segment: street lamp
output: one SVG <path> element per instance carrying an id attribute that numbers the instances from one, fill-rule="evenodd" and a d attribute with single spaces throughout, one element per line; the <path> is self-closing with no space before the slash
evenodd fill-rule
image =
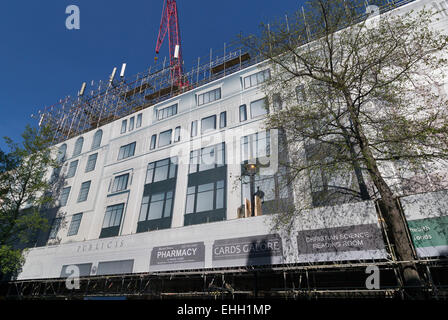
<path id="1" fill-rule="evenodd" d="M 255 175 L 257 171 L 257 167 L 256 164 L 250 163 L 249 164 L 245 164 L 245 170 L 247 174 L 250 178 L 250 189 L 251 207 L 251 216 L 255 216 Z"/>

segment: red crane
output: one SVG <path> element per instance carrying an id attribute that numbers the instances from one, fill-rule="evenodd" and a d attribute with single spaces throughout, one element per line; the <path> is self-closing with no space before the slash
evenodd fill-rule
<path id="1" fill-rule="evenodd" d="M 156 47 L 156 54 L 159 54 L 160 49 L 167 33 L 168 33 L 169 43 L 169 52 L 171 72 L 171 79 L 174 85 L 182 88 L 188 85 L 188 81 L 183 78 L 183 62 L 182 55 L 180 31 L 178 15 L 177 5 L 175 0 L 164 0 L 161 22 Z M 156 56 L 155 60 L 157 60 Z"/>

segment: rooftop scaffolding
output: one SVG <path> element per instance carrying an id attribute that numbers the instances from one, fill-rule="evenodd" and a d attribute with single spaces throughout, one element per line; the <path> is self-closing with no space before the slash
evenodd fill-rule
<path id="1" fill-rule="evenodd" d="M 262 55 L 248 48 L 243 47 L 239 40 L 229 44 L 224 44 L 223 48 L 214 52 L 211 48 L 208 56 L 201 58 L 191 65 L 191 70 L 183 74 L 184 79 L 183 83 L 188 83 L 186 87 L 179 88 L 170 76 L 172 70 L 165 60 L 134 76 L 126 79 L 121 77 L 119 81 L 112 78 L 104 81 L 99 81 L 97 85 L 92 81 L 90 87 L 86 90 L 87 94 L 74 97 L 68 96 L 52 106 L 46 107 L 35 116 L 39 122 L 39 126 L 48 126 L 54 134 L 53 143 L 56 144 L 97 128 L 121 118 L 149 107 L 173 97 L 256 64 L 263 61 Z M 391 10 L 416 0 L 387 0 L 357 1 L 360 13 L 359 22 L 369 16 L 366 9 L 370 5 L 377 5 L 381 13 Z M 295 23 L 305 23 L 302 15 L 298 14 L 292 19 L 296 19 Z M 317 35 L 309 34 L 302 44 L 313 40 Z"/>

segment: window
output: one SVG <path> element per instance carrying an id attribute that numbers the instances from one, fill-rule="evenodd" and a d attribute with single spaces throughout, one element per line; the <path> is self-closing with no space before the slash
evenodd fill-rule
<path id="1" fill-rule="evenodd" d="M 102 130 L 98 130 L 95 134 L 93 140 L 91 148 L 91 150 L 93 150 L 100 147 L 102 138 L 103 132 Z"/>
<path id="2" fill-rule="evenodd" d="M 221 167 L 225 165 L 225 143 L 221 143 L 216 145 L 203 148 L 200 150 L 191 151 L 190 156 L 190 163 L 189 174 L 204 171 Z"/>
<path id="3" fill-rule="evenodd" d="M 127 127 L 127 120 L 123 120 L 122 123 L 121 130 L 121 134 L 126 133 Z"/>
<path id="4" fill-rule="evenodd" d="M 135 118 L 133 117 L 132 116 L 129 120 L 129 131 L 132 131 L 134 128 Z"/>
<path id="5" fill-rule="evenodd" d="M 136 142 L 133 142 L 133 143 L 120 147 L 118 158 L 118 160 L 120 160 L 134 156 L 135 150 Z"/>
<path id="6" fill-rule="evenodd" d="M 227 125 L 226 112 L 224 111 L 225 112 L 221 112 L 220 117 L 220 129 L 225 128 Z"/>
<path id="7" fill-rule="evenodd" d="M 108 206 L 106 210 L 101 233 L 99 238 L 111 237 L 119 235 L 119 229 L 121 222 L 122 216 L 124 209 L 124 204 L 117 204 L 119 205 Z"/>
<path id="8" fill-rule="evenodd" d="M 224 180 L 219 180 L 219 181 L 193 186 L 188 187 L 187 192 L 186 214 L 198 213 L 201 212 L 210 211 L 218 209 L 223 209 L 225 201 L 224 197 L 225 195 L 225 184 Z"/>
<path id="9" fill-rule="evenodd" d="M 262 203 L 262 210 L 263 214 L 283 212 L 291 206 L 290 185 L 288 184 L 287 171 L 285 165 L 279 165 L 276 173 L 269 175 L 258 170 L 253 178 L 247 175 L 247 174 L 242 166 L 242 177 L 241 181 L 242 185 L 242 204 L 244 207 L 245 199 L 251 200 L 251 182 L 255 192 L 259 192 L 263 194 Z M 249 161 L 258 163 L 260 168 L 269 164 L 270 146 L 271 135 L 269 131 L 263 131 L 251 135 L 242 137 L 241 140 L 242 165 L 247 164 Z M 282 145 L 283 141 L 279 139 L 279 151 Z M 280 150 L 279 155 L 283 152 Z"/>
<path id="10" fill-rule="evenodd" d="M 57 234 L 59 230 L 62 219 L 63 218 L 54 218 L 52 224 L 49 234 L 49 239 L 56 239 Z"/>
<path id="11" fill-rule="evenodd" d="M 87 182 L 82 183 L 80 191 L 77 202 L 83 202 L 87 200 L 90 187 L 91 183 L 91 181 L 87 181 Z"/>
<path id="12" fill-rule="evenodd" d="M 70 225 L 67 236 L 70 236 L 77 235 L 80 225 L 83 213 L 79 213 L 72 216 L 71 224 Z"/>
<path id="13" fill-rule="evenodd" d="M 242 161 L 257 159 L 262 157 L 266 157 L 270 155 L 270 131 L 263 131 L 251 135 L 242 137 L 241 139 Z"/>
<path id="14" fill-rule="evenodd" d="M 268 111 L 267 107 L 268 107 L 267 103 L 266 98 L 265 98 L 258 100 L 253 102 L 252 101 L 250 105 L 251 113 L 251 118 L 253 118 L 264 115 L 268 113 Z"/>
<path id="15" fill-rule="evenodd" d="M 75 144 L 75 145 L 73 153 L 73 157 L 78 156 L 82 151 L 83 144 L 84 140 L 81 136 L 80 138 L 78 138 Z"/>
<path id="16" fill-rule="evenodd" d="M 67 174 L 67 178 L 70 178 L 75 176 L 78 164 L 78 160 L 71 162 L 69 166 L 69 169 Z"/>
<path id="17" fill-rule="evenodd" d="M 150 145 L 150 150 L 154 150 L 156 147 L 156 145 L 157 135 L 152 135 Z"/>
<path id="18" fill-rule="evenodd" d="M 86 167 L 85 172 L 90 172 L 94 170 L 95 170 L 96 164 L 98 153 L 94 153 L 96 154 L 89 155 Z"/>
<path id="19" fill-rule="evenodd" d="M 66 157 L 66 154 L 67 146 L 68 145 L 64 144 L 60 146 L 58 150 L 57 161 L 60 163 L 64 162 Z"/>
<path id="20" fill-rule="evenodd" d="M 285 167 L 280 167 L 278 172 L 273 175 L 261 175 L 257 173 L 254 178 L 254 187 L 255 191 L 259 190 L 263 192 L 264 195 L 262 201 L 264 202 L 263 209 L 269 208 L 269 211 L 263 210 L 263 213 L 270 213 L 278 212 L 282 206 L 286 205 L 287 201 L 284 200 L 289 198 L 288 186 Z M 250 177 L 243 175 L 242 180 L 242 202 L 244 205 L 244 199 L 250 199 Z"/>
<path id="21" fill-rule="evenodd" d="M 217 89 L 212 90 L 202 94 L 198 95 L 197 99 L 197 104 L 198 106 L 202 105 L 221 99 L 221 88 L 217 88 Z"/>
<path id="22" fill-rule="evenodd" d="M 122 191 L 127 189 L 129 177 L 129 173 L 127 174 L 122 175 L 115 177 L 115 178 L 112 185 L 111 192 L 114 193 Z"/>
<path id="23" fill-rule="evenodd" d="M 329 170 L 318 165 L 322 162 L 330 163 L 339 157 L 345 151 L 335 145 L 330 140 L 328 143 L 322 142 L 313 142 L 309 141 L 305 146 L 305 154 L 307 163 L 309 167 L 308 172 L 312 202 L 314 207 L 333 205 L 352 201 L 356 198 L 352 195 L 348 196 L 346 190 L 355 190 L 359 188 L 360 183 L 354 184 L 355 178 L 354 171 L 342 173 L 338 170 L 333 168 Z M 363 196 L 359 195 L 360 199 Z"/>
<path id="24" fill-rule="evenodd" d="M 245 104 L 239 107 L 239 116 L 240 122 L 246 121 L 247 119 L 247 109 Z"/>
<path id="25" fill-rule="evenodd" d="M 142 114 L 138 114 L 137 116 L 136 127 L 137 128 L 141 127 L 142 123 Z"/>
<path id="26" fill-rule="evenodd" d="M 121 221 L 121 219 L 124 207 L 124 204 L 118 204 L 120 205 L 115 205 L 107 207 L 104 221 L 103 222 L 103 228 L 114 227 L 116 227 L 120 225 Z"/>
<path id="27" fill-rule="evenodd" d="M 198 124 L 197 126 L 198 121 L 196 120 L 194 121 L 192 121 L 191 128 L 191 137 L 193 137 L 197 136 L 197 132 L 198 132 L 197 128 Z"/>
<path id="28" fill-rule="evenodd" d="M 306 101 L 306 97 L 304 87 L 304 85 L 300 85 L 295 88 L 298 103 L 302 103 Z"/>
<path id="29" fill-rule="evenodd" d="M 177 157 L 157 161 L 149 164 L 148 165 L 144 190 L 137 228 L 137 233 L 160 229 L 166 229 L 171 227 L 171 219 L 173 207 L 174 195 L 176 184 Z"/>
<path id="30" fill-rule="evenodd" d="M 176 174 L 177 162 L 177 158 L 172 158 L 170 159 L 166 159 L 151 163 L 148 165 L 145 184 L 149 184 L 170 179 L 175 178 Z"/>
<path id="31" fill-rule="evenodd" d="M 184 219 L 184 225 L 189 225 L 226 220 L 226 215 L 225 203 L 226 191 L 225 182 L 227 178 L 227 168 L 225 165 L 225 143 L 221 143 L 216 145 L 192 151 L 190 154 L 190 166 L 189 170 L 187 190 L 186 209 Z"/>
<path id="32" fill-rule="evenodd" d="M 160 108 L 157 112 L 157 118 L 158 120 L 162 120 L 168 118 L 177 114 L 177 110 L 178 106 L 179 105 L 175 104 L 168 107 L 161 109 Z"/>
<path id="33" fill-rule="evenodd" d="M 266 69 L 250 76 L 245 77 L 244 80 L 244 88 L 247 89 L 251 87 L 255 86 L 262 83 L 270 78 L 270 70 L 268 69 Z"/>
<path id="34" fill-rule="evenodd" d="M 61 207 L 66 206 L 68 199 L 70 193 L 71 187 L 67 187 L 62 189 L 59 201 Z"/>
<path id="35" fill-rule="evenodd" d="M 170 217 L 172 213 L 173 195 L 173 191 L 157 193 L 143 197 L 140 213 L 139 222 L 149 220 L 153 220 Z"/>
<path id="36" fill-rule="evenodd" d="M 61 167 L 57 167 L 55 168 L 54 168 L 51 176 L 49 181 L 50 183 L 54 183 L 59 178 L 61 170 Z"/>
<path id="37" fill-rule="evenodd" d="M 171 144 L 172 131 L 171 129 L 160 133 L 159 138 L 159 142 L 158 146 L 161 147 L 163 147 Z"/>
<path id="38" fill-rule="evenodd" d="M 181 135 L 181 127 L 179 126 L 175 128 L 174 135 L 174 142 L 179 142 L 181 138 L 180 133 Z"/>
<path id="39" fill-rule="evenodd" d="M 201 134 L 203 134 L 212 131 L 216 129 L 216 115 L 214 115 L 209 117 L 201 119 Z"/>
<path id="40" fill-rule="evenodd" d="M 282 105 L 283 103 L 280 94 L 277 93 L 273 95 L 273 106 L 275 111 L 283 110 L 282 109 Z"/>

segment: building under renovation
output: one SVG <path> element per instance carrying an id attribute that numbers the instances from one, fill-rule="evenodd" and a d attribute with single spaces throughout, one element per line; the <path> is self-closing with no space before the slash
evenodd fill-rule
<path id="1" fill-rule="evenodd" d="M 169 48 L 174 61 L 163 61 L 130 79 L 114 72 L 107 81 L 84 85 L 77 96 L 64 99 L 39 113 L 40 126 L 51 126 L 61 166 L 48 173 L 57 194 L 56 206 L 48 212 L 52 228 L 26 253 L 26 262 L 17 279 L 8 287 L 8 295 L 21 297 L 112 295 L 132 297 L 207 296 L 312 296 L 355 293 L 395 296 L 401 292 L 401 281 L 397 274 L 398 264 L 388 241 L 378 204 L 374 201 L 359 201 L 330 206 L 316 206 L 305 214 L 297 216 L 290 233 L 272 228 L 276 214 L 293 207 L 299 195 L 284 179 L 281 157 L 287 157 L 281 131 L 264 129 L 264 120 L 269 109 L 262 86 L 273 72 L 257 53 L 228 43 L 219 52 L 211 50 L 207 57 L 201 58 L 187 70 L 181 62 L 180 47 Z M 448 192 L 442 191 L 406 196 L 400 200 L 411 229 L 410 239 L 428 217 L 446 221 L 447 211 L 442 210 L 448 198 Z M 416 246 L 416 264 L 427 274 L 428 290 L 432 292 L 446 284 L 446 267 L 439 259 L 448 248 L 446 239 L 440 243 Z M 432 0 L 406 1 L 382 1 L 381 11 L 408 10 L 434 4 Z M 378 266 L 382 273 L 382 289 L 370 291 L 365 287 L 366 268 L 371 265 Z M 72 290 L 66 287 L 66 278 L 79 276 L 82 287 Z M 167 1 L 164 15 L 178 15 L 171 2 Z M 430 202 L 434 207 L 419 205 Z M 308 199 L 314 200 L 311 189 Z"/>

